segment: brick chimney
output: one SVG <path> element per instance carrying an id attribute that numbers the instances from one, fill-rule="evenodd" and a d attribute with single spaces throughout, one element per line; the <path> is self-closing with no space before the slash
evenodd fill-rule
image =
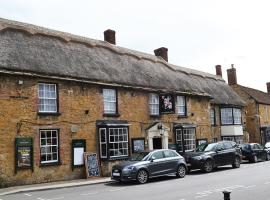
<path id="1" fill-rule="evenodd" d="M 115 31 L 113 30 L 107 29 L 109 30 L 104 31 L 104 41 L 106 41 L 110 43 L 115 45 L 116 44 L 115 37 Z"/>
<path id="2" fill-rule="evenodd" d="M 168 61 L 168 52 L 167 54 L 168 50 L 168 49 L 164 47 L 160 47 L 162 48 L 159 48 L 155 50 L 154 49 L 155 56 L 159 56 L 163 58 L 167 63 Z"/>
<path id="3" fill-rule="evenodd" d="M 236 69 L 234 68 L 234 64 L 231 64 L 232 68 L 231 69 L 227 69 L 228 83 L 230 85 L 238 84 L 237 83 Z"/>
<path id="4" fill-rule="evenodd" d="M 270 82 L 268 82 L 266 83 L 267 87 L 267 93 L 270 94 Z"/>
<path id="5" fill-rule="evenodd" d="M 216 74 L 217 76 L 221 76 L 222 78 L 222 70 L 221 65 L 217 65 L 215 66 L 216 68 Z"/>

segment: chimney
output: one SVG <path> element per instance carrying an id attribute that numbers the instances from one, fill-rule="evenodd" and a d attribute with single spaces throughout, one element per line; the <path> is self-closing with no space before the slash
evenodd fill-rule
<path id="1" fill-rule="evenodd" d="M 234 68 L 234 64 L 231 64 L 232 68 L 231 69 L 227 69 L 228 83 L 230 85 L 238 84 L 237 83 L 236 69 Z"/>
<path id="2" fill-rule="evenodd" d="M 115 39 L 115 31 L 113 30 L 107 29 L 109 30 L 104 31 L 104 41 L 106 41 L 110 43 L 115 45 L 116 44 Z"/>
<path id="3" fill-rule="evenodd" d="M 267 93 L 270 94 L 270 82 L 268 82 L 266 83 L 267 87 Z"/>
<path id="4" fill-rule="evenodd" d="M 216 68 L 216 74 L 217 76 L 221 76 L 222 78 L 222 70 L 221 65 L 217 65 L 215 66 Z"/>
<path id="5" fill-rule="evenodd" d="M 163 58 L 167 63 L 168 61 L 168 53 L 167 55 L 168 49 L 164 47 L 160 47 L 162 48 L 159 48 L 155 50 L 154 49 L 155 56 L 159 56 Z"/>

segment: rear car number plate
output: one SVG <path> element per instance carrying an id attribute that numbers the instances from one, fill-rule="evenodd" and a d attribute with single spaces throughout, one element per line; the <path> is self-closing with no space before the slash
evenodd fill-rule
<path id="1" fill-rule="evenodd" d="M 115 176 L 120 176 L 120 173 L 113 172 L 112 175 Z"/>

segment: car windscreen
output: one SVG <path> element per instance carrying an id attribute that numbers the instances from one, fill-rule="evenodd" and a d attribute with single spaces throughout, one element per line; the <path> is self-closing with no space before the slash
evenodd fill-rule
<path id="1" fill-rule="evenodd" d="M 149 153 L 150 152 L 139 152 L 141 153 L 137 153 L 133 154 L 129 160 L 132 161 L 138 161 L 147 160 Z"/>
<path id="2" fill-rule="evenodd" d="M 251 146 L 248 144 L 242 144 L 241 147 L 242 150 L 247 151 L 251 150 Z"/>
<path id="3" fill-rule="evenodd" d="M 196 149 L 195 148 L 195 152 L 201 152 L 210 151 L 214 151 L 215 149 L 215 145 L 216 147 L 217 143 L 213 143 L 207 144 L 208 143 L 204 143 L 199 145 L 198 145 Z"/>

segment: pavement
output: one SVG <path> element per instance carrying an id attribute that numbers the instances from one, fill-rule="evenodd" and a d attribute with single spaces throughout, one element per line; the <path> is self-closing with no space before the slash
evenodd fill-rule
<path id="1" fill-rule="evenodd" d="M 110 177 L 94 177 L 96 178 L 82 179 L 73 180 L 65 181 L 54 182 L 39 184 L 27 185 L 11 187 L 3 188 L 0 189 L 0 196 L 17 193 L 24 192 L 36 191 L 54 189 L 70 187 L 74 187 L 79 186 L 96 184 L 112 182 Z"/>

